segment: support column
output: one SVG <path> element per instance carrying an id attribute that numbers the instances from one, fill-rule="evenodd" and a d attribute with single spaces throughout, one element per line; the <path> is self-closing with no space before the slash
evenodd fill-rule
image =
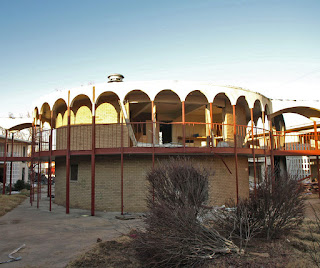
<path id="1" fill-rule="evenodd" d="M 70 142 L 71 138 L 70 115 L 70 89 L 68 92 L 68 98 L 67 117 L 68 121 L 67 122 L 67 143 L 66 162 L 66 214 L 69 214 L 70 210 Z"/>
<path id="2" fill-rule="evenodd" d="M 95 87 L 93 87 L 93 95 L 92 114 L 92 136 L 91 155 L 91 216 L 94 216 L 95 214 L 95 146 L 96 148 L 95 141 L 96 135 L 95 116 L 96 109 L 95 98 Z"/>
<path id="3" fill-rule="evenodd" d="M 8 130 L 6 130 L 5 140 L 4 155 L 4 160 L 3 177 L 3 189 L 2 193 L 4 196 L 5 192 L 6 183 L 7 171 L 7 142 L 8 134 Z"/>
<path id="4" fill-rule="evenodd" d="M 314 123 L 314 129 L 315 143 L 315 150 L 316 150 L 320 149 L 318 147 L 318 137 L 317 128 L 317 124 L 315 120 Z"/>
<path id="5" fill-rule="evenodd" d="M 319 156 L 316 156 L 317 166 L 317 172 L 318 178 L 317 176 L 318 182 L 319 196 L 320 199 L 320 172 L 319 167 L 320 169 L 319 162 Z"/>
<path id="6" fill-rule="evenodd" d="M 31 135 L 32 133 L 31 150 L 31 160 L 30 167 L 31 171 L 30 184 L 30 202 L 31 206 L 33 205 L 34 197 L 34 121 L 32 124 Z"/>
<path id="7" fill-rule="evenodd" d="M 53 210 L 52 209 L 52 168 L 51 170 L 52 162 L 52 148 L 53 130 L 53 111 L 51 111 L 50 129 L 49 146 L 49 161 L 48 165 L 49 171 L 48 178 L 49 192 L 49 211 Z"/>
<path id="8" fill-rule="evenodd" d="M 239 192 L 238 175 L 238 164 L 237 147 L 237 137 L 236 118 L 236 105 L 233 105 L 233 121 L 234 139 L 234 146 L 235 164 L 235 168 L 236 186 L 236 193 L 237 205 L 239 201 Z"/>
<path id="9" fill-rule="evenodd" d="M 12 179 L 13 167 L 13 163 L 14 162 L 10 161 L 10 175 L 9 190 L 9 195 L 11 195 L 12 187 Z M 14 137 L 14 133 L 12 133 L 11 149 L 11 157 L 13 157 L 13 149 Z"/>
<path id="10" fill-rule="evenodd" d="M 267 165 L 266 150 L 266 142 L 265 127 L 265 113 L 266 112 L 262 111 L 262 115 L 263 131 L 264 147 L 264 154 L 265 170 L 265 176 L 267 173 Z"/>
<path id="11" fill-rule="evenodd" d="M 315 120 L 314 123 L 314 128 L 315 144 L 315 149 L 317 152 L 318 154 L 319 149 L 318 145 L 318 141 L 317 124 Z M 318 182 L 319 196 L 319 200 L 320 198 L 320 174 L 319 167 L 320 169 L 319 164 L 319 157 L 317 154 L 316 158 L 317 164 L 317 176 L 318 174 L 317 178 Z"/>
<path id="12" fill-rule="evenodd" d="M 33 130 L 32 129 L 33 133 L 33 143 L 32 150 L 33 148 L 32 158 L 33 162 L 32 171 L 33 172 L 32 175 L 32 181 L 33 185 L 32 192 L 32 201 L 35 201 L 35 191 L 34 187 L 35 181 L 35 154 L 36 138 L 36 123 L 34 119 Z"/>
<path id="13" fill-rule="evenodd" d="M 272 183 L 272 187 L 275 187 L 275 174 L 274 157 L 274 151 L 273 153 L 274 147 L 274 142 L 272 126 L 272 122 L 270 119 L 269 123 L 270 143 L 270 149 L 271 155 L 270 153 L 271 167 L 271 175 Z"/>
<path id="14" fill-rule="evenodd" d="M 154 101 L 151 101 L 151 111 L 152 127 L 152 167 L 154 170 L 155 162 L 155 155 L 154 138 L 154 131 L 155 127 L 154 129 L 155 117 L 155 112 Z M 154 185 L 152 190 L 153 192 L 153 202 L 154 200 Z"/>
<path id="15" fill-rule="evenodd" d="M 185 140 L 186 136 L 185 123 L 185 101 L 182 101 L 182 116 L 183 132 L 183 141 L 184 153 L 185 151 L 185 144 L 186 146 Z"/>
<path id="16" fill-rule="evenodd" d="M 123 118 L 122 116 L 121 123 L 121 215 L 125 214 L 124 213 L 124 187 L 123 183 L 124 175 L 124 168 L 123 161 L 124 163 L 123 148 Z"/>
<path id="17" fill-rule="evenodd" d="M 256 184 L 257 186 L 256 177 L 256 164 L 254 142 L 254 129 L 253 112 L 253 108 L 250 108 L 251 118 L 251 128 L 252 144 L 252 154 L 253 158 L 254 174 L 254 190 L 255 198 L 257 195 L 257 188 Z"/>
<path id="18" fill-rule="evenodd" d="M 213 130 L 214 132 L 213 127 L 213 104 L 214 103 L 210 102 L 210 132 L 211 148 L 215 147 L 214 146 L 214 144 L 213 143 L 214 141 Z"/>
<path id="19" fill-rule="evenodd" d="M 37 187 L 37 208 L 39 208 L 39 204 L 41 196 L 41 163 L 40 159 L 41 153 L 41 139 L 42 135 L 41 128 L 41 115 L 39 116 L 40 118 L 39 134 L 38 145 L 38 170 Z"/>

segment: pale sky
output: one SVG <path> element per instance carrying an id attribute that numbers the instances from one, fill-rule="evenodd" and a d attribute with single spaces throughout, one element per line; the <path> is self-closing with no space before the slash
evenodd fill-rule
<path id="1" fill-rule="evenodd" d="M 134 0 L 115 1 L 111 0 L 57 0 L 53 1 L 33 0 L 0 0 L 0 61 L 1 117 L 6 117 L 9 112 L 24 114 L 32 109 L 31 104 L 34 99 L 57 89 L 62 89 L 106 81 L 109 74 L 116 72 L 125 75 L 125 81 L 144 80 L 200 80 L 209 81 L 218 85 L 233 85 L 259 92 L 270 98 L 308 100 L 319 109 L 320 91 L 320 0 L 201 0 L 197 1 L 179 0 L 144 1 Z M 292 120 L 295 125 L 299 120 Z"/>

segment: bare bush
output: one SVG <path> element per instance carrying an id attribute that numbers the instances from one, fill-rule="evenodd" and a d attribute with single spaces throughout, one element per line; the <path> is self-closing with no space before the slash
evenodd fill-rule
<path id="1" fill-rule="evenodd" d="M 302 195 L 303 190 L 294 178 L 286 175 L 277 176 L 274 187 L 271 182 L 271 176 L 267 177 L 264 182 L 259 185 L 256 195 L 252 195 L 248 200 L 240 200 L 238 204 L 230 203 L 229 206 L 234 205 L 235 209 L 229 212 L 223 211 L 217 212 L 215 216 L 216 220 L 215 223 L 223 230 L 227 231 L 232 239 L 240 239 L 240 243 L 246 242 L 255 236 L 264 237 L 268 239 L 273 239 L 285 234 L 299 226 L 302 222 L 304 218 L 304 199 Z"/>
<path id="2" fill-rule="evenodd" d="M 208 178 L 209 174 L 208 170 L 199 167 L 195 167 L 188 159 L 182 159 L 166 161 L 153 170 L 148 173 L 147 178 L 150 185 L 147 200 L 150 211 L 147 216 L 146 221 L 146 232 L 140 232 L 135 240 L 135 246 L 139 258 L 144 265 L 148 267 L 198 267 L 205 266 L 209 260 L 216 258 L 220 254 L 224 254 L 238 251 L 238 249 L 233 243 L 222 236 L 214 229 L 208 227 L 202 224 L 203 205 L 207 202 L 208 196 Z"/>

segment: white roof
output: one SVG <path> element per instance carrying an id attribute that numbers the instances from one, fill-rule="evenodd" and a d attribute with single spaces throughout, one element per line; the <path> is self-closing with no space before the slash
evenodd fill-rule
<path id="1" fill-rule="evenodd" d="M 215 96 L 220 93 L 224 93 L 229 99 L 232 105 L 235 105 L 240 96 L 244 96 L 247 101 L 249 108 L 253 108 L 256 100 L 259 100 L 261 104 L 261 110 L 264 111 L 267 104 L 271 112 L 272 108 L 271 100 L 259 93 L 250 91 L 242 88 L 230 86 L 219 86 L 209 82 L 193 81 L 161 80 L 156 80 L 154 81 L 141 81 L 119 82 L 108 83 L 108 82 L 86 86 L 82 86 L 70 89 L 70 104 L 76 96 L 83 94 L 88 96 L 92 103 L 93 101 L 93 85 L 95 88 L 95 93 L 96 99 L 104 92 L 113 92 L 118 95 L 119 99 L 123 101 L 128 93 L 134 90 L 141 90 L 149 96 L 150 100 L 154 100 L 158 93 L 163 90 L 171 90 L 177 94 L 182 102 L 184 101 L 189 93 L 197 90 L 201 92 L 205 95 L 209 102 L 212 102 Z M 48 103 L 51 109 L 56 101 L 59 99 L 63 99 L 68 104 L 68 89 L 61 90 L 56 91 L 48 95 L 43 96 L 36 101 L 33 106 L 38 108 L 39 112 L 44 103 Z"/>

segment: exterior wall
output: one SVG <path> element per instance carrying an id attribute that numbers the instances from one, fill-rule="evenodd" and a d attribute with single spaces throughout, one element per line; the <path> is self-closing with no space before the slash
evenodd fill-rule
<path id="1" fill-rule="evenodd" d="M 12 177 L 12 185 L 16 183 L 17 181 L 18 180 L 22 180 L 23 178 L 26 183 L 28 180 L 28 165 L 26 162 L 16 161 L 17 162 L 13 162 Z M 13 151 L 13 156 L 16 157 L 26 157 L 28 154 L 28 144 L 20 142 L 14 140 Z M 11 162 L 7 162 L 6 171 L 6 184 L 8 185 L 10 182 L 10 168 Z M 11 157 L 12 153 L 11 146 L 11 140 L 8 140 L 7 147 L 7 157 Z M 0 140 L 0 156 L 4 156 L 4 150 L 5 152 L 4 144 L 4 140 Z M 3 169 L 4 162 L 0 162 L 0 163 Z M 24 169 L 24 178 L 23 175 L 23 167 Z"/>
<path id="2" fill-rule="evenodd" d="M 23 179 L 26 183 L 28 180 L 28 166 L 26 162 L 13 162 L 12 177 L 12 185 L 16 183 L 18 180 L 22 180 Z M 10 182 L 10 170 L 11 162 L 7 162 L 7 166 L 6 171 L 7 169 L 6 180 L 6 184 L 9 184 Z M 25 171 L 24 172 L 24 177 L 23 174 L 23 167 Z"/>
<path id="3" fill-rule="evenodd" d="M 114 156 L 96 156 L 96 209 L 103 211 L 121 211 L 121 168 L 120 155 Z M 124 156 L 124 211 L 129 212 L 140 212 L 147 210 L 145 201 L 147 190 L 146 173 L 152 166 L 152 160 L 151 156 L 132 155 L 133 156 Z M 235 160 L 233 156 L 224 156 L 223 159 L 233 174 L 230 174 L 220 158 L 212 156 L 189 156 L 197 164 L 204 165 L 212 170 L 212 174 L 209 179 L 209 205 L 221 205 L 231 198 L 236 199 Z M 78 181 L 70 181 L 70 207 L 89 209 L 91 208 L 91 164 L 90 157 L 71 157 L 71 163 L 78 163 Z M 65 206 L 66 184 L 65 179 L 66 175 L 65 158 L 56 158 L 56 172 L 55 203 Z M 247 157 L 239 156 L 238 159 L 239 183 L 239 196 L 244 198 L 249 196 L 248 161 Z M 155 163 L 167 158 L 167 156 L 158 156 Z"/>
<path id="4" fill-rule="evenodd" d="M 96 124 L 96 148 L 121 148 L 121 125 L 119 124 L 102 125 Z M 71 150 L 91 150 L 92 138 L 92 125 L 71 125 L 71 145 L 70 143 Z M 62 127 L 57 129 L 56 130 L 56 150 L 62 150 L 67 148 L 67 127 Z M 123 129 L 123 139 L 124 147 L 128 147 L 130 141 L 129 139 L 128 128 L 124 126 Z"/>

